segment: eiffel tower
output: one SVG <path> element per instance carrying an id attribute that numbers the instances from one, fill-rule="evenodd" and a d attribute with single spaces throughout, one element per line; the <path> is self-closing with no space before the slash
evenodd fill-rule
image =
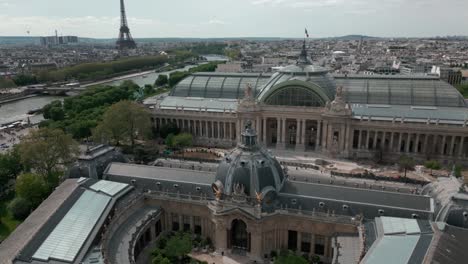
<path id="1" fill-rule="evenodd" d="M 121 21 L 119 37 L 116 43 L 117 48 L 121 50 L 124 49 L 135 49 L 137 46 L 130 33 L 130 30 L 128 26 L 125 9 L 124 0 L 120 0 L 121 10 Z"/>

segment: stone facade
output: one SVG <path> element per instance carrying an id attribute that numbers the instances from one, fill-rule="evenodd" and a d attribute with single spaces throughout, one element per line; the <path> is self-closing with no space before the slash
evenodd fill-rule
<path id="1" fill-rule="evenodd" d="M 438 159 L 445 162 L 456 162 L 468 164 L 468 131 L 466 124 L 460 125 L 440 124 L 436 122 L 417 123 L 398 118 L 386 121 L 374 120 L 370 117 L 356 119 L 345 109 L 341 112 L 330 111 L 326 108 L 283 106 L 266 105 L 257 101 L 255 105 L 245 108 L 240 105 L 238 111 L 234 112 L 211 113 L 207 111 L 162 110 L 154 109 L 154 124 L 156 128 L 171 122 L 177 124 L 182 131 L 193 134 L 195 140 L 195 144 L 210 147 L 234 147 L 239 139 L 240 132 L 244 125 L 244 120 L 251 120 L 259 136 L 259 141 L 267 147 L 280 150 L 285 149 L 322 153 L 337 158 L 372 158 L 380 154 L 388 160 L 395 160 L 403 154 L 410 155 L 419 160 L 429 159 Z"/>

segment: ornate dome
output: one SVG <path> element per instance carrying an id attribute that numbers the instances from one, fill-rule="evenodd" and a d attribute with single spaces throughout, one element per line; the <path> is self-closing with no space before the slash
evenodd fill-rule
<path id="1" fill-rule="evenodd" d="M 257 198 L 261 197 L 262 200 L 267 201 L 274 199 L 282 187 L 286 178 L 283 168 L 275 158 L 263 148 L 258 145 L 256 141 L 257 137 L 255 132 L 251 127 L 249 120 L 245 130 L 242 134 L 242 142 L 239 146 L 226 156 L 219 166 L 217 172 L 215 181 L 212 186 L 215 193 L 231 196 L 244 196 L 253 198 Z"/>

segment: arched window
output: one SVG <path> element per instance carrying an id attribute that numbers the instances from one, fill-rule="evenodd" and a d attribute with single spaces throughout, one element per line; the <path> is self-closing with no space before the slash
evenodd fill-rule
<path id="1" fill-rule="evenodd" d="M 277 90 L 265 100 L 266 104 L 273 105 L 296 106 L 321 107 L 325 105 L 325 101 L 317 94 L 313 91 L 307 88 L 303 87 L 289 87 L 281 89 Z"/>

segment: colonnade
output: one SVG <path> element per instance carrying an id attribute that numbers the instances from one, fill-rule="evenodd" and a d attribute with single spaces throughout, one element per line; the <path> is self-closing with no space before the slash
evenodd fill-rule
<path id="1" fill-rule="evenodd" d="M 246 120 L 250 120 L 257 133 L 259 142 L 271 148 L 281 149 L 294 149 L 300 151 L 326 151 L 338 153 L 348 153 L 364 151 L 380 151 L 390 153 L 405 153 L 438 157 L 457 158 L 468 158 L 468 136 L 461 134 L 451 134 L 415 132 L 399 130 L 393 130 L 365 128 L 355 128 L 350 124 L 342 123 L 327 119 L 264 115 L 255 115 L 251 117 L 241 116 L 225 119 L 191 119 L 178 117 L 166 118 L 155 118 L 153 122 L 156 127 L 171 123 L 175 124 L 181 131 L 189 133 L 199 139 L 208 139 L 212 142 L 227 142 L 231 145 L 240 141 L 239 137 L 246 125 Z"/>
<path id="2" fill-rule="evenodd" d="M 353 136 L 353 149 L 358 150 L 368 150 L 403 153 L 428 155 L 453 157 L 464 158 L 468 156 L 468 141 L 466 135 L 454 135 L 426 133 L 389 131 L 366 129 L 355 129 Z"/>
<path id="3" fill-rule="evenodd" d="M 207 138 L 230 141 L 236 140 L 238 135 L 237 133 L 235 121 L 225 120 L 200 120 L 192 119 L 170 118 L 157 118 L 154 120 L 156 128 L 160 128 L 161 126 L 166 125 L 171 123 L 176 125 L 183 132 L 189 133 L 196 137 L 200 137 Z"/>

